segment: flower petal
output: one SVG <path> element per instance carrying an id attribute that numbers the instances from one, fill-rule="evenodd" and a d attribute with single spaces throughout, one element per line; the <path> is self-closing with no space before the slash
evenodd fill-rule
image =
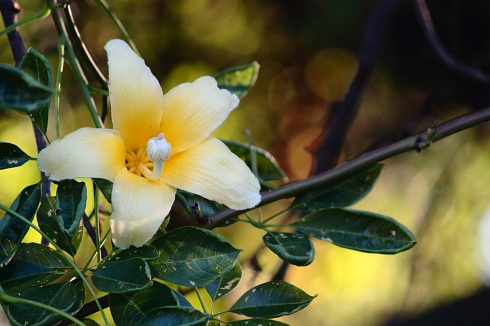
<path id="1" fill-rule="evenodd" d="M 37 161 L 38 167 L 42 171 L 53 180 L 57 181 L 65 179 L 72 179 L 81 177 L 98 178 L 106 179 L 113 182 L 120 170 L 125 167 L 125 160 L 126 152 L 123 140 L 119 132 L 111 129 L 81 128 L 69 134 L 61 139 L 53 141 L 50 145 L 39 153 Z"/>
<path id="2" fill-rule="evenodd" d="M 114 129 L 120 131 L 124 139 L 128 149 L 135 150 L 141 147 L 146 148 L 146 142 L 152 137 L 156 136 L 163 112 L 163 93 L 158 81 L 142 59 L 122 40 L 110 40 L 105 47 L 108 55 L 109 75 L 109 86 L 113 125 Z"/>
<path id="3" fill-rule="evenodd" d="M 222 90 L 217 87 L 217 83 L 215 79 L 208 76 L 204 76 L 199 78 L 192 83 L 186 83 L 178 85 L 164 95 L 164 111 L 160 130 L 164 133 L 165 137 L 172 146 L 172 153 L 176 153 L 187 149 L 207 139 L 210 135 L 227 117 L 230 112 L 238 106 L 239 102 L 238 97 L 226 90 Z"/>
<path id="4" fill-rule="evenodd" d="M 152 182 L 123 169 L 118 175 L 115 181 L 112 194 L 112 198 L 113 212 L 111 216 L 111 225 L 112 239 L 117 247 L 124 249 L 132 245 L 139 247 L 143 245 L 151 239 L 167 216 L 174 201 L 176 189 L 160 181 L 156 182 Z"/>
<path id="5" fill-rule="evenodd" d="M 251 208 L 260 202 L 260 186 L 258 181 L 245 163 L 228 149 L 220 140 L 211 137 L 201 143 L 183 152 L 171 156 L 165 163 L 164 170 L 162 176 L 163 181 L 177 188 L 191 192 L 226 205 L 233 209 L 242 209 Z"/>

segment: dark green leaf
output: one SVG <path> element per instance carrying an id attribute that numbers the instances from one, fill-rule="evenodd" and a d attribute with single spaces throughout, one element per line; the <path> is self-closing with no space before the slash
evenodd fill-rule
<path id="1" fill-rule="evenodd" d="M 346 207 L 354 204 L 366 196 L 371 191 L 379 176 L 383 167 L 383 164 L 376 164 L 365 170 L 360 173 L 356 174 L 338 182 L 333 185 L 322 188 L 313 189 L 304 193 L 297 197 L 291 205 L 291 209 L 306 211 L 312 212 L 328 208 L 337 207 Z"/>
<path id="2" fill-rule="evenodd" d="M 61 254 L 54 250 L 44 245 L 33 243 L 21 243 L 11 262 L 2 268 L 0 268 L 0 283 L 6 292 L 12 295 L 19 293 L 34 286 L 40 286 L 56 280 L 60 277 L 60 273 L 68 271 L 71 267 Z"/>
<path id="3" fill-rule="evenodd" d="M 205 288 L 211 298 L 213 302 L 225 295 L 235 288 L 238 284 L 242 275 L 241 265 L 237 262 L 233 268 L 221 277 L 217 279 L 213 282 L 205 286 Z"/>
<path id="4" fill-rule="evenodd" d="M 232 93 L 237 95 L 239 98 L 243 98 L 251 87 L 254 85 L 258 76 L 260 65 L 255 61 L 251 63 L 246 65 L 230 68 L 222 71 L 218 73 L 215 77 L 218 83 L 218 87 L 222 89 L 226 89 Z"/>
<path id="5" fill-rule="evenodd" d="M 151 244 L 160 252 L 159 258 L 149 262 L 157 278 L 179 285 L 191 287 L 202 287 L 212 282 L 226 273 L 234 267 L 240 250 L 235 248 L 223 237 L 211 231 L 192 227 L 181 227 L 165 234 Z"/>
<path id="6" fill-rule="evenodd" d="M 76 232 L 70 235 L 64 228 L 62 229 L 59 222 L 60 218 L 57 217 L 56 212 L 56 198 L 52 196 L 47 196 L 40 206 L 37 215 L 38 224 L 42 231 L 50 238 L 57 243 L 59 247 L 74 257 L 78 249 L 83 233 L 83 227 L 79 226 Z"/>
<path id="7" fill-rule="evenodd" d="M 132 258 L 130 259 L 118 262 L 111 261 L 99 264 L 98 269 L 92 274 L 92 280 L 95 286 L 101 291 L 111 293 L 122 293 L 144 289 L 152 285 L 150 269 L 143 259 L 137 258 Z"/>
<path id="8" fill-rule="evenodd" d="M 61 229 L 66 231 L 70 235 L 76 232 L 79 226 L 85 210 L 87 195 L 85 183 L 72 180 L 63 180 L 58 183 L 56 202 L 56 217 L 60 225 Z"/>
<path id="9" fill-rule="evenodd" d="M 186 325 L 206 325 L 208 320 L 209 320 L 209 316 L 194 308 L 190 307 L 167 307 L 152 311 L 145 315 L 141 322 L 141 325 L 154 325 L 163 326 Z"/>
<path id="10" fill-rule="evenodd" d="M 278 321 L 266 319 L 258 318 L 256 319 L 244 319 L 235 321 L 231 321 L 227 322 L 227 325 L 232 326 L 287 326 L 289 325 Z"/>
<path id="11" fill-rule="evenodd" d="M 411 231 L 397 221 L 392 218 L 385 216 L 368 212 L 333 208 L 313 213 L 302 219 L 289 225 L 318 239 L 328 241 L 338 246 L 364 252 L 386 254 L 393 254 L 401 252 L 411 248 L 416 244 L 416 240 Z"/>
<path id="12" fill-rule="evenodd" d="M 107 180 L 98 178 L 93 178 L 92 180 L 94 181 L 96 185 L 102 193 L 103 195 L 109 203 L 111 203 L 111 199 L 113 186 L 113 183 Z"/>
<path id="13" fill-rule="evenodd" d="M 313 262 L 315 253 L 313 245 L 308 237 L 303 234 L 280 232 L 273 232 L 271 231 L 264 235 L 263 240 L 267 247 L 285 261 L 297 266 L 305 266 Z"/>
<path id="14" fill-rule="evenodd" d="M 85 318 L 81 320 L 86 326 L 101 326 L 98 323 L 91 319 Z"/>
<path id="15" fill-rule="evenodd" d="M 158 252 L 155 247 L 146 245 L 138 248 L 133 246 L 127 249 L 121 250 L 120 249 L 112 251 L 103 261 L 113 261 L 111 262 L 128 260 L 134 258 L 139 258 L 145 260 L 150 260 L 158 258 Z"/>
<path id="16" fill-rule="evenodd" d="M 27 52 L 24 56 L 19 66 L 19 68 L 29 74 L 41 84 L 50 88 L 53 88 L 52 67 L 48 60 L 40 53 L 33 48 L 29 48 Z M 29 114 L 32 120 L 45 135 L 47 131 L 49 108 L 49 103 L 44 105 L 36 112 Z"/>
<path id="17" fill-rule="evenodd" d="M 28 161 L 33 159 L 24 152 L 17 146 L 13 144 L 4 142 L 0 142 L 0 170 L 21 166 Z"/>
<path id="18" fill-rule="evenodd" d="M 206 199 L 198 195 L 187 192 L 179 189 L 176 194 L 176 198 L 183 206 L 186 209 L 187 213 L 198 221 L 203 223 L 207 221 L 208 217 L 226 208 L 227 207 L 223 205 Z"/>
<path id="19" fill-rule="evenodd" d="M 50 103 L 53 89 L 42 84 L 29 74 L 15 67 L 3 64 L 0 64 L 0 109 L 14 109 L 20 112 L 30 114 L 38 111 Z"/>
<path id="20" fill-rule="evenodd" d="M 9 262 L 27 232 L 30 226 L 7 212 L 0 221 L 0 267 Z M 36 213 L 41 195 L 40 184 L 35 184 L 25 188 L 17 197 L 10 208 L 14 211 L 28 220 L 32 221 Z"/>
<path id="21" fill-rule="evenodd" d="M 280 281 L 273 281 L 256 286 L 244 293 L 228 311 L 252 317 L 267 318 L 272 318 L 292 314 L 306 307 L 314 298 L 298 288 L 286 282 Z"/>
<path id="22" fill-rule="evenodd" d="M 145 316 L 148 313 L 154 310 L 168 306 L 175 306 L 178 304 L 171 289 L 162 283 L 154 282 L 152 286 L 141 291 L 130 293 L 119 294 L 109 293 L 109 305 L 112 315 L 117 326 L 126 326 L 141 325 L 141 321 Z"/>
<path id="23" fill-rule="evenodd" d="M 275 158 L 269 152 L 265 150 L 252 145 L 247 144 L 234 141 L 222 140 L 233 153 L 239 157 L 252 169 L 252 156 L 251 152 L 254 151 L 256 154 L 257 168 L 258 172 L 258 176 L 261 180 L 266 181 L 278 180 L 282 181 L 286 181 L 287 177 L 284 172 L 280 167 Z"/>
<path id="24" fill-rule="evenodd" d="M 63 283 L 51 284 L 40 287 L 32 288 L 22 293 L 17 297 L 24 299 L 39 302 L 53 307 L 59 310 L 69 313 L 73 313 L 79 309 L 79 296 L 77 290 L 68 282 Z M 53 312 L 44 309 L 22 304 L 9 304 L 6 309 L 6 313 L 12 323 L 23 325 L 53 325 L 64 318 Z"/>

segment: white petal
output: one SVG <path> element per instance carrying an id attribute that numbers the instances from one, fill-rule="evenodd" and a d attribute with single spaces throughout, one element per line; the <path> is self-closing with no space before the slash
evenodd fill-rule
<path id="1" fill-rule="evenodd" d="M 124 249 L 132 245 L 138 247 L 142 246 L 151 239 L 167 216 L 174 201 L 176 189 L 160 181 L 156 182 L 152 182 L 143 177 L 138 176 L 123 169 L 115 179 L 112 195 L 113 212 L 111 216 L 111 225 L 112 239 L 117 247 Z"/>
<path id="2" fill-rule="evenodd" d="M 172 146 L 172 153 L 176 153 L 187 149 L 202 142 L 209 137 L 214 130 L 226 119 L 230 112 L 238 106 L 239 100 L 237 96 L 232 94 L 229 91 L 218 89 L 216 79 L 207 76 L 196 79 L 193 83 L 186 83 L 176 86 L 164 95 L 164 111 L 161 126 L 161 130 Z"/>
<path id="3" fill-rule="evenodd" d="M 123 140 L 119 132 L 111 129 L 81 128 L 69 134 L 62 139 L 53 141 L 50 145 L 39 153 L 37 161 L 38 167 L 42 171 L 53 180 L 57 181 L 65 179 L 72 179 L 82 177 L 97 178 L 101 178 L 109 180 L 113 182 L 119 171 L 125 167 L 125 159 L 126 153 Z"/>
<path id="4" fill-rule="evenodd" d="M 260 186 L 258 181 L 245 163 L 228 149 L 220 140 L 210 137 L 206 141 L 187 150 L 171 156 L 165 163 L 162 180 L 175 187 L 197 194 L 206 198 L 224 204 L 233 209 L 242 209 L 251 208 L 258 204 L 260 200 Z"/>
<path id="5" fill-rule="evenodd" d="M 133 150 L 143 147 L 146 148 L 146 142 L 158 133 L 163 112 L 163 93 L 158 81 L 142 59 L 122 40 L 110 40 L 105 47 L 108 55 L 109 75 L 109 86 L 113 125 L 114 129 L 120 131 L 125 141 L 127 148 Z"/>

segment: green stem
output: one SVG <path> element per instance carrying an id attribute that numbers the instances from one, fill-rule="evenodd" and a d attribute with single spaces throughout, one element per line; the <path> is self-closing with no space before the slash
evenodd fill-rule
<path id="1" fill-rule="evenodd" d="M 85 277 L 85 276 L 76 265 L 74 261 L 69 257 L 67 255 L 60 247 L 37 226 L 27 219 L 13 210 L 0 203 L 0 209 L 3 210 L 31 227 L 36 231 L 54 247 L 65 259 L 71 266 L 75 271 L 87 288 L 94 299 L 100 311 L 103 318 L 107 325 L 110 325 L 97 298 L 97 296 Z"/>
<path id="2" fill-rule="evenodd" d="M 126 30 L 122 23 L 116 15 L 114 14 L 105 0 L 95 0 L 99 5 L 103 7 L 103 8 L 112 20 L 126 40 L 134 52 L 138 54 L 139 56 L 139 53 L 134 42 L 132 40 L 129 34 Z"/>
<path id="3" fill-rule="evenodd" d="M 61 36 L 58 45 L 58 64 L 56 81 L 55 86 L 56 91 L 54 94 L 54 113 L 55 125 L 56 139 L 59 139 L 59 102 L 61 86 L 61 82 L 64 64 L 65 46 L 66 42 L 66 38 L 63 36 Z"/>
<path id="4" fill-rule="evenodd" d="M 196 287 L 194 287 L 194 290 L 203 309 L 204 313 L 208 313 L 205 306 L 203 299 L 198 288 Z"/>
<path id="5" fill-rule="evenodd" d="M 95 228 L 95 236 L 96 240 L 95 242 L 97 257 L 97 262 L 100 262 L 101 256 L 101 252 L 100 248 L 101 244 L 99 234 L 100 236 L 99 228 L 100 226 L 99 221 L 100 223 L 99 216 L 99 207 L 98 200 L 99 190 L 95 183 L 96 182 L 93 182 L 94 192 L 94 208 Z"/>
<path id="6" fill-rule="evenodd" d="M 353 159 L 325 172 L 306 179 L 284 185 L 268 192 L 262 194 L 262 200 L 255 208 L 266 205 L 281 199 L 292 198 L 306 191 L 309 191 L 332 184 L 339 180 L 361 171 L 374 164 L 387 159 L 413 150 L 420 151 L 435 142 L 454 134 L 473 127 L 484 122 L 490 121 L 490 107 L 479 111 L 460 116 L 439 125 L 439 129 L 435 133 L 432 128 L 425 132 L 409 137 L 397 142 L 381 148 L 365 153 L 357 158 Z M 206 228 L 211 229 L 220 224 L 249 210 L 237 210 L 227 209 L 211 216 Z"/>
<path id="7" fill-rule="evenodd" d="M 66 40 L 65 48 L 68 60 L 76 81 L 82 93 L 84 101 L 88 108 L 94 123 L 97 128 L 103 128 L 103 125 L 98 113 L 88 85 L 88 82 L 84 74 L 80 64 L 74 52 L 72 45 L 69 40 L 67 30 L 56 3 L 54 0 L 47 0 L 51 9 L 53 20 L 60 36 L 60 38 L 65 38 Z"/>
<path id="8" fill-rule="evenodd" d="M 10 32 L 14 30 L 18 27 L 32 22 L 39 19 L 42 19 L 48 16 L 50 12 L 50 9 L 46 4 L 42 10 L 27 17 L 15 23 L 0 31 L 0 36 L 1 36 Z"/>
<path id="9" fill-rule="evenodd" d="M 77 319 L 71 315 L 63 311 L 48 305 L 38 302 L 26 299 L 11 296 L 6 293 L 0 285 L 0 301 L 5 302 L 12 304 L 23 304 L 47 310 L 55 313 L 71 321 L 77 325 L 84 326 L 85 324 Z"/>

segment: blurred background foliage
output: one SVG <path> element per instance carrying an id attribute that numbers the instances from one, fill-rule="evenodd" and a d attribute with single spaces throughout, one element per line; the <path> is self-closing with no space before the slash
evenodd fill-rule
<path id="1" fill-rule="evenodd" d="M 261 68 L 257 84 L 215 135 L 244 142 L 243 129 L 248 127 L 256 144 L 271 151 L 292 181 L 308 176 L 311 168 L 313 144 L 334 112 L 333 105 L 342 100 L 357 70 L 359 48 L 366 25 L 376 1 L 369 0 L 268 0 L 188 0 L 174 1 L 152 0 L 120 0 L 107 2 L 122 21 L 147 64 L 160 81 L 164 90 L 206 74 L 213 75 L 224 68 L 259 61 Z M 394 217 L 412 230 L 419 242 L 414 249 L 395 256 L 372 255 L 350 251 L 316 241 L 316 260 L 310 267 L 289 267 L 284 278 L 309 293 L 319 295 L 307 309 L 282 320 L 293 325 L 404 325 L 412 318 L 465 297 L 486 292 L 485 285 L 490 278 L 490 223 L 485 221 L 490 200 L 490 128 L 485 124 L 437 143 L 422 153 L 408 153 L 386 161 L 384 170 L 376 187 L 356 208 L 367 210 Z M 398 3 L 372 77 L 360 101 L 359 113 L 350 128 L 342 153 L 342 161 L 428 128 L 435 119 L 443 120 L 490 105 L 489 85 L 470 80 L 453 72 L 438 59 L 424 38 L 411 1 L 403 0 Z M 459 60 L 490 73 L 490 3 L 486 0 L 433 0 L 428 2 L 439 37 L 450 52 Z M 102 71 L 107 72 L 106 57 L 103 47 L 109 39 L 122 37 L 102 8 L 94 1 L 70 1 L 82 38 Z M 243 224 L 220 230 L 237 246 L 246 250 L 242 258 L 249 278 L 243 280 L 243 289 L 251 283 L 267 280 L 277 272 L 280 262 L 261 245 L 261 233 Z M 82 126 L 93 126 L 71 74 L 69 67 L 64 68 L 60 115 L 62 136 Z M 37 156 L 30 120 L 16 113 L 2 111 L 0 117 L 0 140 L 15 143 L 32 156 Z M 35 48 L 49 58 L 54 68 L 57 61 L 57 33 L 49 17 L 20 28 L 26 46 Z M 10 204 L 21 189 L 39 179 L 34 162 L 18 168 L 0 171 L 0 196 L 2 203 Z M 20 19 L 42 9 L 44 1 L 18 0 L 23 10 Z M 0 38 L 0 62 L 13 64 L 7 38 Z M 468 319 L 471 314 L 485 313 L 485 307 L 475 303 L 459 317 Z M 258 254 L 254 265 L 247 262 L 257 249 Z"/>

